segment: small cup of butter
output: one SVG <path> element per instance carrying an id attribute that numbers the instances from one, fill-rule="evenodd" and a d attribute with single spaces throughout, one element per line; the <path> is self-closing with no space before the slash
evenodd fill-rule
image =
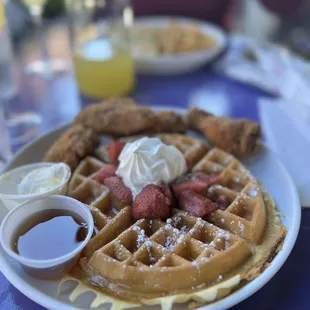
<path id="1" fill-rule="evenodd" d="M 64 163 L 35 163 L 33 164 L 24 165 L 9 171 L 0 176 L 0 198 L 8 210 L 11 210 L 19 204 L 27 200 L 43 196 L 51 195 L 66 194 L 67 189 L 67 185 L 71 175 L 70 167 Z"/>

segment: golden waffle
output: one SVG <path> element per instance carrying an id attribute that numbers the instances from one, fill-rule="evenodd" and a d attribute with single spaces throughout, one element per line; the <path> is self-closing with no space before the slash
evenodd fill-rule
<path id="1" fill-rule="evenodd" d="M 185 135 L 177 134 L 159 134 L 157 135 L 150 135 L 150 137 L 157 137 L 164 143 L 168 145 L 172 145 L 178 148 L 183 154 L 189 166 L 191 167 L 197 163 L 203 156 L 207 151 L 207 146 L 201 140 L 191 137 Z M 104 147 L 99 148 L 96 153 L 99 159 L 105 162 L 111 162 L 108 155 L 106 146 L 102 146 Z M 142 135 L 136 135 L 138 136 L 133 136 L 120 139 L 121 141 L 126 142 L 132 142 L 142 137 Z"/>
<path id="2" fill-rule="evenodd" d="M 71 182 L 69 195 L 88 205 L 93 215 L 97 232 L 84 249 L 79 265 L 75 267 L 71 274 L 74 278 L 78 278 L 98 292 L 136 303 L 152 304 L 161 303 L 169 296 L 167 309 L 171 308 L 172 303 L 193 300 L 203 303 L 213 301 L 230 293 L 233 287 L 257 277 L 266 267 L 276 253 L 287 231 L 277 222 L 273 205 L 269 203 L 267 209 L 258 183 L 241 163 L 232 156 L 218 149 L 211 149 L 192 170 L 216 173 L 222 177 L 220 183 L 209 188 L 209 197 L 214 201 L 220 194 L 225 194 L 232 201 L 226 210 L 218 210 L 211 214 L 206 221 L 193 217 L 182 211 L 176 209 L 173 216 L 165 222 L 160 220 L 140 220 L 134 223 L 131 213 L 131 207 L 120 205 L 114 202 L 108 189 L 94 180 L 94 173 L 102 167 L 103 163 L 90 157 L 81 162 L 74 174 Z M 225 290 L 217 289 L 213 299 L 201 298 L 203 292 L 236 277 L 239 280 Z M 98 298 L 93 302 L 97 305 L 112 300 L 105 297 L 99 302 Z M 124 308 L 134 305 L 121 301 Z"/>
<path id="3" fill-rule="evenodd" d="M 260 242 L 263 234 L 266 222 L 266 215 L 264 203 L 257 181 L 250 174 L 242 164 L 232 156 L 217 148 L 214 148 L 205 155 L 205 157 L 192 169 L 195 171 L 203 171 L 207 173 L 217 173 L 222 179 L 221 184 L 210 187 L 208 191 L 211 198 L 215 199 L 220 195 L 224 195 L 230 199 L 231 203 L 226 210 L 218 210 L 212 213 L 208 219 L 213 223 L 222 228 L 233 232 L 243 238 L 247 241 L 256 244 Z"/>

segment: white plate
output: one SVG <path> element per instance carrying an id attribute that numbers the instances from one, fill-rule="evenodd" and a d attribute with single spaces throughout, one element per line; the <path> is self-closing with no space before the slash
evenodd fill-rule
<path id="1" fill-rule="evenodd" d="M 282 221 L 289 231 L 284 243 L 282 251 L 278 254 L 267 269 L 257 278 L 238 291 L 217 302 L 201 308 L 207 310 L 213 310 L 226 309 L 240 302 L 250 296 L 258 290 L 272 278 L 284 263 L 289 255 L 294 245 L 299 231 L 301 211 L 300 204 L 296 189 L 289 175 L 284 167 L 271 151 L 266 146 L 259 155 L 250 159 L 245 163 L 252 173 L 259 178 L 267 189 L 274 197 L 279 210 L 284 216 Z M 24 294 L 37 303 L 49 309 L 61 310 L 71 310 L 79 308 L 88 309 L 87 296 L 83 295 L 83 298 L 78 298 L 77 302 L 73 304 L 68 300 L 68 295 L 64 294 L 57 296 L 58 281 L 50 282 L 32 278 L 24 273 L 16 262 L 12 260 L 5 254 L 4 250 L 0 246 L 0 270 L 11 283 Z M 65 127 L 60 127 L 41 137 L 21 150 L 13 159 L 6 168 L 9 169 L 21 165 L 41 160 L 45 151 L 58 137 Z M 0 204 L 0 223 L 5 215 L 5 207 Z M 178 305 L 177 309 L 185 309 L 185 306 Z M 105 305 L 97 309 L 108 309 Z"/>
<path id="2" fill-rule="evenodd" d="M 151 56 L 139 54 L 135 54 L 134 57 L 137 71 L 141 73 L 156 74 L 169 75 L 189 72 L 197 69 L 210 62 L 223 51 L 227 44 L 227 37 L 224 31 L 220 27 L 206 22 L 195 19 L 179 17 L 175 17 L 173 20 L 177 20 L 181 24 L 192 24 L 196 25 L 205 33 L 211 36 L 215 39 L 216 43 L 213 47 L 201 51 L 178 55 Z M 135 18 L 134 24 L 139 27 L 162 28 L 169 24 L 172 20 L 171 17 L 161 17 L 141 17 Z"/>

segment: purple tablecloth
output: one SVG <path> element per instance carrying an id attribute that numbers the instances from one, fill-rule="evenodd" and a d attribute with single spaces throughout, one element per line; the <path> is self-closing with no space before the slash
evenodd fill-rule
<path id="1" fill-rule="evenodd" d="M 204 104 L 205 108 L 219 113 L 237 117 L 244 117 L 258 121 L 257 99 L 262 96 L 268 96 L 268 94 L 254 88 L 243 85 L 218 75 L 207 68 L 197 72 L 183 76 L 167 77 L 138 76 L 137 87 L 133 95 L 138 101 L 144 104 L 186 108 L 192 104 Z M 302 217 L 301 230 L 295 247 L 290 257 L 278 273 L 269 283 L 253 296 L 233 308 L 237 310 L 257 309 L 310 309 L 310 297 L 308 292 L 310 281 L 310 264 L 306 262 L 310 260 L 310 250 L 307 246 L 310 234 L 310 210 L 303 210 Z M 70 121 L 81 107 L 78 99 L 75 85 L 72 76 L 66 75 L 49 82 L 42 86 L 40 82 L 32 81 L 38 84 L 41 91 L 37 101 L 25 100 L 25 106 L 38 111 L 43 115 L 42 133 L 47 131 L 59 124 Z M 39 310 L 44 309 L 30 300 L 12 286 L 0 272 L 0 309 L 7 310 L 12 309 L 29 310 Z M 24 86 L 24 90 L 26 93 L 28 87 Z"/>

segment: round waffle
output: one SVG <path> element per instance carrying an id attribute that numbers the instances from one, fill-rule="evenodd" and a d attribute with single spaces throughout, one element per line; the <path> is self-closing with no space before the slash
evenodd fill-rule
<path id="1" fill-rule="evenodd" d="M 207 152 L 206 147 L 198 140 L 184 135 L 158 135 L 164 143 L 172 144 L 179 148 L 190 162 L 195 163 L 200 160 L 191 170 L 204 172 L 208 174 L 219 174 L 221 182 L 210 187 L 207 196 L 214 201 L 221 195 L 227 196 L 231 204 L 224 210 L 219 209 L 203 220 L 192 216 L 178 209 L 174 209 L 174 214 L 169 220 L 145 220 L 133 221 L 130 207 L 121 205 L 105 186 L 95 181 L 94 177 L 97 171 L 105 164 L 102 160 L 92 157 L 85 158 L 74 172 L 69 188 L 69 195 L 88 205 L 93 215 L 98 232 L 85 248 L 79 265 L 71 273 L 86 283 L 103 292 L 141 303 L 151 304 L 154 299 L 177 294 L 191 294 L 238 275 L 241 280 L 248 281 L 259 275 L 276 252 L 287 231 L 277 222 L 273 206 L 269 203 L 267 208 L 258 182 L 242 164 L 231 155 L 219 149 L 214 148 Z M 107 159 L 106 147 L 98 152 L 99 158 Z M 125 141 L 134 141 L 138 137 L 130 137 Z M 226 290 L 220 297 L 227 295 L 232 290 Z M 185 301 L 191 298 L 180 298 Z"/>

